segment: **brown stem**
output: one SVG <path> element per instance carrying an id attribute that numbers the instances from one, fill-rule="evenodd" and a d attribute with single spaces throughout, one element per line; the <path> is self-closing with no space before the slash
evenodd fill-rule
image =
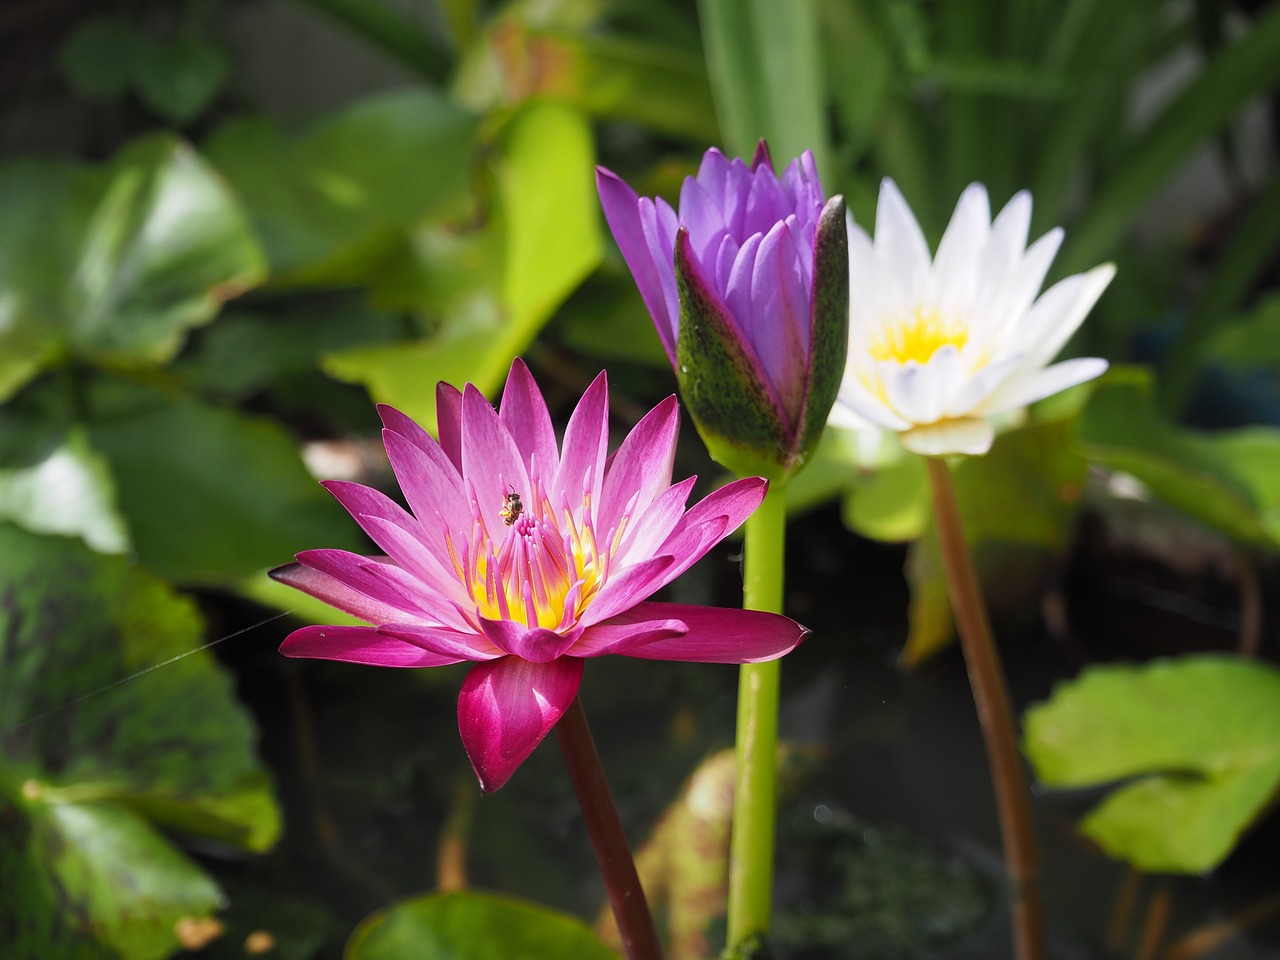
<path id="1" fill-rule="evenodd" d="M 1020 960 L 1043 960 L 1045 952 L 1038 860 L 1028 790 L 1018 750 L 1010 698 L 994 642 L 987 613 L 966 541 L 949 468 L 942 459 L 926 458 L 936 524 L 958 632 L 985 744 L 996 801 L 1006 867 L 1012 884 L 1011 905 L 1016 958 Z"/>
<path id="2" fill-rule="evenodd" d="M 662 954 L 656 931 L 623 829 L 579 698 L 576 697 L 555 728 L 558 740 L 608 894 L 609 900 L 628 960 L 661 960 Z"/>
<path id="3" fill-rule="evenodd" d="M 1156 960 L 1160 946 L 1163 941 L 1171 910 L 1171 893 L 1169 885 L 1166 880 L 1159 885 L 1149 901 L 1140 941 L 1136 955 L 1137 960 Z"/>
<path id="4" fill-rule="evenodd" d="M 1262 591 L 1257 566 L 1251 553 L 1245 547 L 1236 547 L 1234 555 L 1240 582 L 1241 623 L 1238 651 L 1243 657 L 1256 657 L 1261 644 L 1263 621 L 1263 605 Z"/>

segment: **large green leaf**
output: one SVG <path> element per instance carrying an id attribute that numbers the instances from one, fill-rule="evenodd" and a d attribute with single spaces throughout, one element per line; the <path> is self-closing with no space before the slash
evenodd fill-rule
<path id="1" fill-rule="evenodd" d="M 1048 560 L 1065 546 L 1084 484 L 1087 462 L 1070 447 L 1068 421 L 1036 424 L 1001 435 L 986 456 L 965 458 L 954 468 L 955 485 L 966 536 L 989 602 L 997 613 L 1024 603 L 1040 584 Z M 950 641 L 953 631 L 950 602 L 933 524 L 911 547 L 907 567 L 911 590 L 909 635 L 902 659 L 910 665 L 919 662 Z"/>
<path id="2" fill-rule="evenodd" d="M 305 470 L 295 443 L 278 425 L 228 409 L 211 408 L 188 399 L 163 406 L 146 406 L 89 424 L 90 443 L 110 464 L 135 551 L 142 562 L 170 579 L 185 582 L 224 583 L 285 562 L 300 550 L 319 547 L 360 548 L 359 533 L 342 510 Z"/>
<path id="3" fill-rule="evenodd" d="M 192 603 L 123 558 L 100 556 L 74 539 L 40 536 L 0 524 L 0 954 L 20 960 L 55 957 L 165 957 L 176 948 L 173 925 L 182 916 L 210 914 L 221 897 L 214 882 L 157 834 L 155 826 L 253 850 L 268 849 L 280 831 L 279 816 L 267 777 L 255 759 L 253 726 L 234 701 L 230 681 L 207 652 L 196 652 L 204 627 Z M 149 675 L 117 685 L 136 671 L 190 653 Z"/>
<path id="4" fill-rule="evenodd" d="M 324 367 L 336 377 L 364 384 L 376 400 L 392 404 L 426 425 L 434 424 L 436 382 L 470 382 L 489 394 L 498 388 L 513 358 L 524 350 L 554 311 L 598 264 L 604 251 L 593 179 L 594 149 L 589 121 L 576 110 L 547 100 L 524 105 L 504 131 L 493 163 L 500 203 L 499 214 L 468 237 L 451 242 L 430 232 L 413 249 L 420 262 L 402 272 L 394 296 L 418 304 L 442 325 L 435 338 L 408 343 L 360 348 L 329 355 Z M 435 316 L 435 294 L 459 306 L 457 317 Z"/>
<path id="5" fill-rule="evenodd" d="M 1117 470 L 1132 474 L 1169 505 L 1234 539 L 1244 542 L 1274 546 L 1280 542 L 1280 429 L 1259 427 L 1207 434 L 1174 426 L 1156 412 L 1150 374 L 1143 369 L 1113 370 L 1092 394 L 1078 428 L 1081 442 L 1091 457 Z"/>
<path id="6" fill-rule="evenodd" d="M 290 139 L 264 119 L 239 118 L 223 126 L 205 145 L 206 153 L 245 198 L 253 221 L 264 240 L 276 282 L 334 285 L 367 281 L 395 252 L 405 229 L 425 217 L 464 213 L 468 205 L 472 139 L 478 119 L 441 95 L 423 89 L 377 96 L 324 120 L 303 138 Z"/>
<path id="7" fill-rule="evenodd" d="M 344 955 L 345 960 L 539 960 L 616 960 L 616 956 L 602 945 L 592 932 L 580 921 L 530 904 L 492 895 L 473 893 L 451 893 L 426 896 L 404 901 L 367 918 L 351 937 Z"/>
<path id="8" fill-rule="evenodd" d="M 1111 854 L 1147 871 L 1199 873 L 1219 865 L 1280 788 L 1280 671 L 1270 664 L 1224 655 L 1205 655 L 1143 665 L 1104 665 L 1090 668 L 1076 680 L 1060 685 L 1049 700 L 1030 709 L 1024 717 L 1025 750 L 1039 778 L 1052 787 L 1086 787 L 1128 780 L 1084 818 L 1081 829 Z"/>
<path id="9" fill-rule="evenodd" d="M 261 252 L 236 201 L 222 182 L 189 147 L 164 136 L 135 142 L 105 168 L 87 168 L 67 163 L 21 161 L 0 168 L 0 309 L 0 400 L 7 396 L 44 365 L 69 355 L 104 364 L 162 364 L 176 353 L 187 329 L 212 319 L 224 300 L 259 282 L 264 272 Z"/>

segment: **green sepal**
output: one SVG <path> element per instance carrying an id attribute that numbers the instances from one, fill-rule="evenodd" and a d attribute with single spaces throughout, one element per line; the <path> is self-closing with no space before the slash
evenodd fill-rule
<path id="1" fill-rule="evenodd" d="M 791 438 L 781 407 L 756 360 L 731 320 L 720 296 L 709 286 L 692 253 L 687 227 L 681 227 L 676 240 L 675 265 L 680 307 L 676 373 L 681 395 L 710 454 L 715 460 L 739 476 L 761 475 L 773 480 L 783 480 L 790 473 L 788 452 Z"/>
<path id="2" fill-rule="evenodd" d="M 814 287 L 808 391 L 802 417 L 801 432 L 795 443 L 791 472 L 800 469 L 816 448 L 841 385 L 845 370 L 849 338 L 850 288 L 845 200 L 838 194 L 828 200 L 820 217 L 815 238 Z"/>

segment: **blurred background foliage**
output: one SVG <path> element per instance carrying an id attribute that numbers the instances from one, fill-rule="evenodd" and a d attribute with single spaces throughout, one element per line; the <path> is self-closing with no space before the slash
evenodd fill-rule
<path id="1" fill-rule="evenodd" d="M 166 957 L 184 941 L 179 920 L 206 917 L 222 903 L 216 884 L 164 835 L 226 854 L 269 848 L 280 828 L 266 769 L 252 756 L 250 723 L 206 653 L 181 661 L 158 691 L 59 706 L 209 639 L 237 598 L 292 611 L 300 600 L 275 593 L 262 571 L 311 546 L 361 548 L 354 526 L 317 486 L 315 476 L 381 477 L 373 399 L 431 423 L 438 379 L 496 390 L 514 354 L 527 355 L 555 405 L 609 365 L 617 420 L 627 422 L 674 388 L 662 350 L 596 205 L 592 168 L 602 162 L 645 191 L 673 197 L 708 145 L 746 156 L 763 135 L 780 163 L 811 148 L 829 193 L 844 192 L 857 220 L 871 224 L 879 178 L 892 175 L 935 243 L 963 186 L 981 179 L 998 207 L 1021 187 L 1035 197 L 1033 236 L 1061 223 L 1067 239 L 1050 279 L 1115 259 L 1120 273 L 1073 347 L 1117 364 L 1103 381 L 1042 404 L 956 477 L 979 562 L 998 618 L 1025 622 L 1070 562 L 1086 515 L 1126 549 L 1154 551 L 1133 520 L 1134 502 L 1171 530 L 1188 523 L 1212 547 L 1181 559 L 1178 588 L 1193 593 L 1204 577 L 1240 590 L 1240 647 L 1256 653 L 1280 528 L 1277 86 L 1280 81 L 1280 6 L 1240 1 L 931 0 L 512 0 L 13 0 L 0 16 L 0 556 L 0 930 L 8 956 Z M 919 664 L 951 639 L 951 623 L 919 462 L 865 438 L 833 434 L 790 492 L 797 515 L 837 500 L 845 526 L 864 539 L 903 544 L 910 598 L 899 648 L 903 665 Z M 1211 851 L 1152 858 L 1149 838 L 1108 820 L 1107 850 L 1151 869 L 1203 871 L 1218 862 L 1275 791 L 1251 779 L 1253 793 Z M 1068 754 L 1092 741 L 1046 721 L 1028 728 L 1028 750 L 1048 782 L 1082 782 Z M 1218 670 L 1180 693 L 1220 698 L 1234 673 Z M 1280 742 L 1276 718 L 1266 714 L 1248 742 Z M 391 956 L 369 930 L 354 955 Z M 1179 811 L 1165 805 L 1161 830 L 1183 830 Z M 691 440 L 682 463 L 712 474 Z M 288 947 L 301 958 L 317 947 L 305 936 Z M 197 711 L 185 685 L 213 700 Z M 1119 673 L 1113 685 L 1158 683 Z"/>

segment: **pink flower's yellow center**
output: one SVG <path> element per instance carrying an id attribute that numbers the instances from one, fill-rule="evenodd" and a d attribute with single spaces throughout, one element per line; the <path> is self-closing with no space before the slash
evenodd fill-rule
<path id="1" fill-rule="evenodd" d="M 558 510 L 537 489 L 517 492 L 521 509 L 512 516 L 511 497 L 487 511 L 473 499 L 472 539 L 461 556 L 450 541 L 455 570 L 474 605 L 478 616 L 489 620 L 507 620 L 557 631 L 573 625 L 596 596 L 607 577 L 613 549 L 621 538 L 621 530 L 606 539 L 603 551 L 593 528 L 590 493 L 584 493 L 579 510 L 563 506 Z"/>
<path id="2" fill-rule="evenodd" d="M 901 365 L 914 361 L 923 366 L 940 348 L 950 345 L 961 351 L 969 340 L 968 326 L 954 318 L 943 318 L 936 309 L 917 306 L 910 314 L 901 318 L 886 318 L 877 331 L 872 332 L 868 344 L 868 353 L 877 361 L 895 361 Z"/>

